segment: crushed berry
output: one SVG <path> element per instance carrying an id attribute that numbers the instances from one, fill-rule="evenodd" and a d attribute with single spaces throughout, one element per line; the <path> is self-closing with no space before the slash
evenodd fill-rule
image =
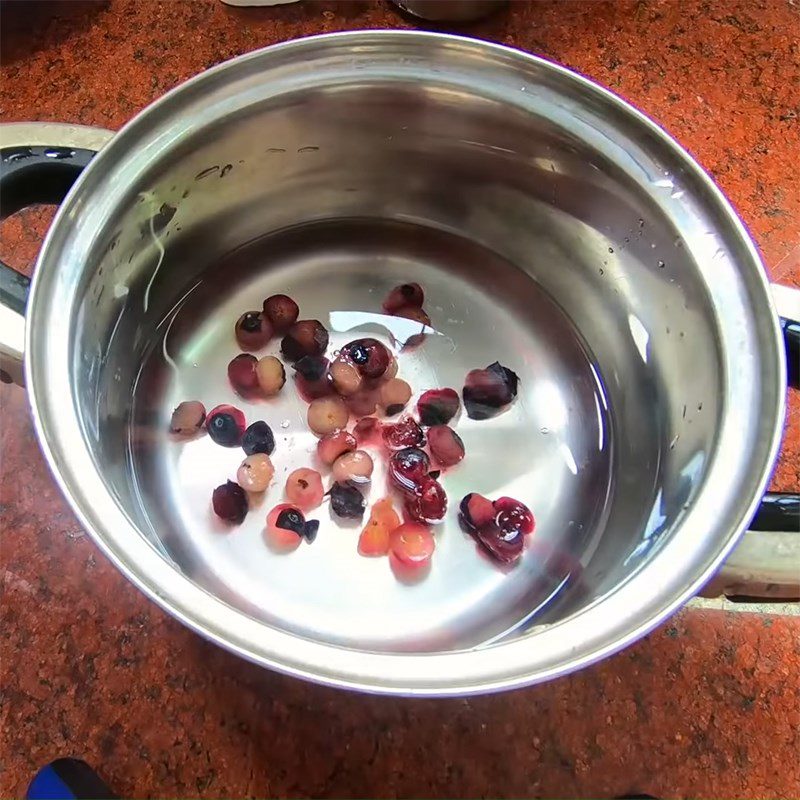
<path id="1" fill-rule="evenodd" d="M 417 486 L 413 495 L 406 496 L 405 505 L 407 511 L 413 519 L 428 524 L 438 524 L 444 520 L 447 509 L 447 495 L 441 484 L 436 480 L 428 476 L 421 480 Z"/>
<path id="2" fill-rule="evenodd" d="M 423 430 L 413 418 L 408 416 L 401 418 L 396 424 L 387 424 L 382 426 L 382 437 L 385 444 L 390 450 L 399 450 L 408 447 L 417 447 L 425 444 L 425 438 Z"/>
<path id="3" fill-rule="evenodd" d="M 443 425 L 449 423 L 458 412 L 460 405 L 459 394 L 452 388 L 428 390 L 421 395 L 417 403 L 417 409 L 421 424 L 425 426 Z"/>
<path id="4" fill-rule="evenodd" d="M 493 502 L 475 492 L 465 496 L 461 501 L 459 519 L 463 529 L 472 535 L 495 560 L 504 564 L 514 563 L 522 554 L 525 536 L 533 532 L 535 525 L 533 515 L 526 506 L 513 498 L 502 497 Z"/>
<path id="5" fill-rule="evenodd" d="M 418 447 L 410 447 L 394 452 L 389 459 L 388 474 L 392 483 L 403 492 L 414 494 L 418 486 L 428 474 L 430 463 L 428 455 Z"/>
<path id="6" fill-rule="evenodd" d="M 466 531 L 471 532 L 492 522 L 495 516 L 495 510 L 491 501 L 478 493 L 468 493 L 461 501 L 459 519 Z"/>
<path id="7" fill-rule="evenodd" d="M 296 361 L 305 356 L 321 356 L 325 351 L 328 345 L 329 337 L 328 332 L 319 320 L 303 320 L 294 323 L 289 329 L 281 342 L 281 351 L 287 360 Z"/>
<path id="8" fill-rule="evenodd" d="M 215 488 L 212 495 L 212 505 L 215 513 L 222 519 L 233 524 L 241 524 L 248 512 L 248 504 L 246 492 L 235 482 L 229 480 L 225 483 Z"/>
<path id="9" fill-rule="evenodd" d="M 247 455 L 252 455 L 256 453 L 262 453 L 271 455 L 275 448 L 275 442 L 274 435 L 269 425 L 263 421 L 258 421 L 251 424 L 246 430 L 242 438 L 241 444 L 244 451 Z"/>
<path id="10" fill-rule="evenodd" d="M 241 442 L 245 431 L 246 424 L 244 414 L 238 409 L 225 403 L 212 409 L 206 418 L 206 428 L 210 437 L 214 442 L 223 446 L 232 447 L 238 446 Z"/>
<path id="11" fill-rule="evenodd" d="M 384 375 L 392 360 L 392 356 L 389 350 L 380 342 L 373 338 L 362 338 L 349 343 L 342 349 L 342 355 L 352 363 L 364 378 L 377 379 Z"/>
<path id="12" fill-rule="evenodd" d="M 482 370 L 473 370 L 468 373 L 462 392 L 465 408 L 469 417 L 478 420 L 488 419 L 498 414 L 513 401 L 517 394 L 519 379 L 516 373 L 496 362 Z"/>

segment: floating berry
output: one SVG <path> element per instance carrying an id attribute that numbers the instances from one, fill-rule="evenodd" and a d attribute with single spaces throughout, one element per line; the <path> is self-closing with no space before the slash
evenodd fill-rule
<path id="1" fill-rule="evenodd" d="M 249 351 L 261 349 L 267 344 L 273 335 L 273 327 L 269 320 L 264 315 L 257 311 L 248 311 L 241 315 L 235 326 L 235 336 L 241 349 Z"/>
<path id="2" fill-rule="evenodd" d="M 267 453 L 255 453 L 244 459 L 237 471 L 237 481 L 245 491 L 255 493 L 263 492 L 267 489 L 274 475 L 274 467 Z"/>
<path id="3" fill-rule="evenodd" d="M 515 373 L 497 362 L 482 370 L 473 370 L 468 373 L 462 392 L 465 408 L 469 417 L 478 420 L 488 419 L 498 414 L 513 401 L 517 394 L 519 379 Z"/>
<path id="4" fill-rule="evenodd" d="M 260 388 L 264 395 L 268 396 L 275 396 L 283 387 L 286 380 L 285 368 L 281 361 L 274 356 L 269 355 L 258 360 L 255 367 L 256 377 Z"/>
<path id="5" fill-rule="evenodd" d="M 363 497 L 359 490 L 352 486 L 338 483 L 334 483 L 328 493 L 331 500 L 331 507 L 334 514 L 344 518 L 359 518 L 363 516 L 365 508 L 365 502 Z"/>
<path id="6" fill-rule="evenodd" d="M 532 512 L 523 504 L 517 500 L 505 496 L 499 498 L 492 503 L 496 514 L 495 519 L 496 524 L 505 532 L 520 531 L 524 536 L 533 533 L 535 522 Z"/>
<path id="7" fill-rule="evenodd" d="M 273 433 L 271 429 L 267 423 L 263 421 L 256 421 L 247 428 L 244 433 L 241 442 L 242 448 L 247 455 L 252 455 L 257 453 L 261 453 L 271 455 L 275 448 L 275 441 Z"/>
<path id="8" fill-rule="evenodd" d="M 270 323 L 276 333 L 284 333 L 296 322 L 299 315 L 299 308 L 296 302 L 286 295 L 282 294 L 273 295 L 266 299 L 263 304 L 263 313 Z"/>
<path id="9" fill-rule="evenodd" d="M 212 495 L 212 504 L 214 512 L 222 519 L 233 524 L 241 524 L 248 512 L 248 503 L 245 491 L 236 483 L 229 480 L 225 483 L 215 488 Z"/>
<path id="10" fill-rule="evenodd" d="M 443 425 L 449 423 L 458 412 L 460 405 L 459 394 L 452 388 L 428 390 L 421 395 L 417 402 L 417 409 L 421 424 L 425 426 Z"/>
<path id="11" fill-rule="evenodd" d="M 331 381 L 336 392 L 343 396 L 348 396 L 353 395 L 358 392 L 362 385 L 364 379 L 356 366 L 348 360 L 340 356 L 331 363 L 329 372 Z"/>
<path id="12" fill-rule="evenodd" d="M 363 377 L 371 379 L 376 379 L 383 376 L 392 360 L 392 355 L 385 345 L 373 338 L 362 338 L 351 342 L 344 346 L 341 352 L 343 357 L 355 366 Z"/>
<path id="13" fill-rule="evenodd" d="M 380 397 L 379 401 L 388 416 L 393 416 L 401 412 L 411 398 L 412 392 L 410 385 L 403 379 L 393 378 L 383 383 L 380 389 Z"/>
<path id="14" fill-rule="evenodd" d="M 198 401 L 183 401 L 174 410 L 171 417 L 169 428 L 169 432 L 179 438 L 189 438 L 193 436 L 202 429 L 206 416 L 204 405 Z"/>
<path id="15" fill-rule="evenodd" d="M 413 495 L 407 494 L 405 501 L 405 507 L 410 516 L 416 521 L 431 524 L 438 524 L 444 520 L 447 509 L 447 496 L 445 490 L 438 481 L 428 476 L 422 479 L 416 487 Z"/>
<path id="16" fill-rule="evenodd" d="M 399 422 L 392 424 L 384 425 L 382 429 L 382 438 L 387 447 L 391 450 L 399 450 L 408 447 L 414 447 L 423 445 L 425 441 L 424 433 L 422 429 L 413 418 L 407 416 L 402 418 Z"/>
<path id="17" fill-rule="evenodd" d="M 319 356 L 324 353 L 328 345 L 329 337 L 328 332 L 318 320 L 302 320 L 294 323 L 288 330 L 281 343 L 281 351 L 287 360 L 296 361 L 305 356 Z"/>
<path id="18" fill-rule="evenodd" d="M 427 477 L 430 466 L 430 460 L 425 451 L 415 447 L 410 447 L 395 452 L 389 457 L 388 474 L 392 483 L 403 492 L 414 494 L 423 479 Z"/>
<path id="19" fill-rule="evenodd" d="M 511 564 L 518 560 L 523 551 L 524 543 L 524 536 L 520 530 L 505 531 L 493 522 L 478 529 L 473 533 L 476 539 L 496 561 L 505 564 Z"/>
<path id="20" fill-rule="evenodd" d="M 495 515 L 495 509 L 493 503 L 487 498 L 477 493 L 469 493 L 461 500 L 460 509 L 459 520 L 467 532 L 473 532 L 475 529 L 480 528 L 494 521 Z"/>
<path id="21" fill-rule="evenodd" d="M 360 446 L 366 443 L 374 443 L 377 438 L 381 434 L 382 424 L 376 417 L 368 416 L 357 421 L 352 432 Z"/>
<path id="22" fill-rule="evenodd" d="M 338 458 L 333 465 L 332 471 L 333 479 L 339 483 L 364 484 L 370 482 L 374 467 L 373 461 L 369 454 L 362 450 L 357 450 L 345 453 Z"/>
<path id="23" fill-rule="evenodd" d="M 255 394 L 259 387 L 259 383 L 256 368 L 258 361 L 256 357 L 250 354 L 240 354 L 232 359 L 229 363 L 227 369 L 228 378 L 232 386 L 237 393 L 246 397 Z"/>
<path id="24" fill-rule="evenodd" d="M 307 411 L 307 421 L 310 428 L 315 434 L 324 435 L 336 430 L 345 428 L 349 418 L 349 410 L 341 398 L 333 396 L 314 399 L 310 404 Z"/>
<path id="25" fill-rule="evenodd" d="M 429 448 L 435 462 L 443 467 L 449 467 L 459 463 L 464 458 L 465 452 L 463 441 L 453 429 L 446 425 L 437 425 L 430 428 L 427 433 Z"/>
<path id="26" fill-rule="evenodd" d="M 287 478 L 285 486 L 285 495 L 290 502 L 305 511 L 318 507 L 322 501 L 324 493 L 321 477 L 318 471 L 308 468 L 301 468 L 293 471 Z"/>
<path id="27" fill-rule="evenodd" d="M 215 443 L 229 447 L 234 447 L 239 445 L 244 434 L 246 425 L 244 414 L 238 409 L 230 405 L 222 404 L 212 409 L 207 416 L 205 424 L 210 437 Z"/>
<path id="28" fill-rule="evenodd" d="M 406 283 L 395 287 L 390 291 L 383 303 L 383 309 L 387 312 L 391 314 L 406 306 L 415 307 L 421 307 L 424 302 L 424 291 L 418 283 Z"/>
<path id="29" fill-rule="evenodd" d="M 401 519 L 394 509 L 391 498 L 382 498 L 372 508 L 369 520 L 359 536 L 358 551 L 362 556 L 382 556 L 388 553 L 391 532 L 401 525 Z"/>
<path id="30" fill-rule="evenodd" d="M 411 566 L 421 566 L 429 561 L 435 549 L 435 540 L 428 528 L 418 523 L 410 522 L 401 525 L 391 532 L 389 545 L 391 553 L 402 563 Z"/>
<path id="31" fill-rule="evenodd" d="M 308 401 L 330 394 L 333 390 L 329 375 L 330 361 L 323 356 L 304 356 L 295 363 L 293 368 L 296 372 L 296 381 L 300 392 Z"/>
<path id="32" fill-rule="evenodd" d="M 322 463 L 330 466 L 341 456 L 346 453 L 356 450 L 357 446 L 357 440 L 353 435 L 344 430 L 337 430 L 325 435 L 319 441 L 317 447 L 317 453 Z"/>

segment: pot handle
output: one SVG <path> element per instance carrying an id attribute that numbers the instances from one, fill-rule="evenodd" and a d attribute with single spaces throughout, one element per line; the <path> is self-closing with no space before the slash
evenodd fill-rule
<path id="1" fill-rule="evenodd" d="M 34 204 L 60 204 L 80 174 L 97 152 L 115 134 L 104 129 L 57 123 L 10 123 L 0 125 L 0 220 Z M 27 277 L 0 262 L 0 382 L 24 384 L 23 362 L 24 354 L 24 315 L 30 283 Z"/>
<path id="2" fill-rule="evenodd" d="M 800 494 L 786 493 L 768 493 L 764 497 L 747 531 L 717 574 L 701 592 L 704 597 L 726 596 L 746 600 L 800 600 Z M 786 346 L 788 386 L 797 389 L 800 385 L 800 290 L 773 284 L 772 289 L 774 302 L 779 315 Z"/>

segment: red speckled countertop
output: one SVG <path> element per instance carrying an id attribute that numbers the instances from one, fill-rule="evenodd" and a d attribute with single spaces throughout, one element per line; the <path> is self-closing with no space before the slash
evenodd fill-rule
<path id="1" fill-rule="evenodd" d="M 55 488 L 37 446 L 22 390 L 0 385 L 0 589 L 0 668 L 2 672 L 0 796 L 20 796 L 36 768 L 63 754 L 84 757 L 124 796 L 459 797 L 571 796 L 596 798 L 641 791 L 665 797 L 800 798 L 800 617 L 686 610 L 634 647 L 577 675 L 523 691 L 468 700 L 418 701 L 360 696 L 312 686 L 253 667 L 202 641 L 149 603 L 110 566 L 87 538 Z M 718 180 L 753 233 L 774 279 L 800 285 L 800 7 L 792 0 L 721 0 L 717 2 L 576 2 L 512 2 L 506 11 L 461 31 L 533 51 L 577 69 L 627 97 L 672 132 Z M 385 2 L 310 2 L 268 9 L 229 9 L 215 0 L 2 3 L 1 120 L 58 120 L 117 128 L 145 105 L 193 74 L 234 55 L 300 35 L 344 29 L 411 26 Z M 34 210 L 3 223 L 0 258 L 27 272 L 48 217 Z M 790 396 L 785 447 L 774 478 L 774 488 L 800 488 L 800 401 Z"/>

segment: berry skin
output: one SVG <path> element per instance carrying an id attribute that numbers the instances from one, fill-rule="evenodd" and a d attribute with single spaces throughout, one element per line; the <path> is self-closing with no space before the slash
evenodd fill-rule
<path id="1" fill-rule="evenodd" d="M 418 523 L 412 522 L 402 524 L 391 532 L 389 545 L 391 554 L 406 566 L 422 566 L 429 561 L 435 549 L 435 540 L 428 528 Z"/>
<path id="2" fill-rule="evenodd" d="M 275 441 L 273 433 L 271 429 L 267 423 L 263 421 L 256 421 L 249 426 L 245 431 L 241 441 L 242 448 L 247 455 L 252 455 L 256 453 L 272 454 L 275 448 Z"/>
<path id="3" fill-rule="evenodd" d="M 430 466 L 430 461 L 426 452 L 416 447 L 412 447 L 393 452 L 389 459 L 388 474 L 391 481 L 397 488 L 406 493 L 414 494 L 423 479 L 427 477 Z"/>
<path id="4" fill-rule="evenodd" d="M 268 319 L 262 314 L 257 311 L 247 311 L 237 321 L 235 327 L 235 335 L 240 348 L 246 351 L 259 350 L 267 344 L 273 335 L 273 327 Z"/>
<path id="5" fill-rule="evenodd" d="M 317 453 L 320 460 L 324 464 L 330 466 L 341 456 L 346 453 L 351 452 L 357 449 L 357 442 L 355 437 L 351 434 L 344 430 L 337 430 L 325 435 L 319 441 L 317 447 Z"/>
<path id="6" fill-rule="evenodd" d="M 290 361 L 296 361 L 305 356 L 319 356 L 323 355 L 328 345 L 329 337 L 328 332 L 318 320 L 303 320 L 294 323 L 288 330 L 281 342 L 281 351 L 286 359 Z"/>
<path id="7" fill-rule="evenodd" d="M 408 447 L 417 447 L 423 445 L 425 441 L 424 433 L 422 429 L 412 417 L 403 417 L 400 421 L 394 424 L 384 425 L 382 429 L 382 437 L 385 444 L 390 450 L 399 450 Z"/>
<path id="8" fill-rule="evenodd" d="M 471 370 L 466 377 L 462 393 L 465 408 L 469 417 L 476 420 L 484 420 L 495 416 L 513 401 L 517 394 L 519 381 L 517 374 L 495 361 L 484 370 Z"/>
<path id="9" fill-rule="evenodd" d="M 280 294 L 273 295 L 266 299 L 263 304 L 263 314 L 268 319 L 276 333 L 284 333 L 296 322 L 299 315 L 299 308 L 296 302 L 286 295 Z"/>
<path id="10" fill-rule="evenodd" d="M 310 429 L 315 433 L 321 436 L 345 428 L 349 418 L 349 410 L 342 399 L 334 396 L 315 399 L 311 402 L 307 411 L 307 421 Z"/>
<path id="11" fill-rule="evenodd" d="M 256 376 L 258 384 L 263 394 L 268 397 L 276 395 L 284 386 L 286 379 L 286 374 L 283 364 L 274 356 L 265 356 L 257 361 L 255 368 Z"/>
<path id="12" fill-rule="evenodd" d="M 178 438 L 190 438 L 201 430 L 206 417 L 205 407 L 200 401 L 183 401 L 174 410 L 171 417 L 169 428 L 169 432 Z"/>
<path id="13" fill-rule="evenodd" d="M 352 486 L 334 483 L 328 493 L 331 500 L 331 507 L 334 514 L 344 518 L 359 518 L 363 516 L 365 509 L 365 501 L 359 490 Z"/>
<path id="14" fill-rule="evenodd" d="M 418 283 L 406 283 L 395 287 L 390 291 L 383 303 L 383 309 L 388 313 L 393 314 L 399 309 L 405 306 L 416 307 L 421 307 L 424 302 L 424 291 Z"/>
<path id="15" fill-rule="evenodd" d="M 227 522 L 238 525 L 244 520 L 248 510 L 247 494 L 236 482 L 228 481 L 215 488 L 212 495 L 212 503 L 213 509 L 217 516 Z"/>
<path id="16" fill-rule="evenodd" d="M 412 393 L 411 387 L 406 381 L 397 378 L 393 378 L 382 384 L 380 388 L 380 404 L 384 409 L 387 416 L 393 416 L 401 412 L 405 407 L 411 397 Z"/>
<path id="17" fill-rule="evenodd" d="M 421 424 L 427 427 L 448 424 L 458 412 L 460 405 L 459 394 L 451 388 L 429 390 L 423 393 L 417 402 L 417 409 Z"/>
<path id="18" fill-rule="evenodd" d="M 462 524 L 462 527 L 468 532 L 472 532 L 494 521 L 496 512 L 492 501 L 477 493 L 469 493 L 463 498 L 460 504 L 460 509 L 459 520 Z"/>
<path id="19" fill-rule="evenodd" d="M 373 461 L 369 454 L 362 450 L 356 450 L 342 454 L 335 462 L 332 469 L 333 479 L 338 483 L 364 484 L 370 482 L 374 467 Z"/>
<path id="20" fill-rule="evenodd" d="M 250 354 L 240 354 L 232 359 L 229 363 L 227 369 L 228 378 L 232 386 L 237 393 L 243 396 L 248 397 L 253 395 L 258 391 L 259 385 L 258 377 L 256 372 L 257 358 Z"/>
<path id="21" fill-rule="evenodd" d="M 472 493 L 465 496 L 461 501 L 459 519 L 463 529 L 472 535 L 492 558 L 502 564 L 511 564 L 517 561 L 523 552 L 525 536 L 533 532 L 535 525 L 534 517 L 526 506 L 513 498 L 502 497 L 493 502 L 478 494 Z"/>
<path id="22" fill-rule="evenodd" d="M 267 489 L 274 475 L 274 467 L 268 455 L 264 453 L 256 453 L 246 457 L 237 471 L 237 481 L 245 491 L 255 493 L 263 492 Z"/>
<path id="23" fill-rule="evenodd" d="M 450 467 L 459 463 L 464 457 L 465 451 L 463 442 L 456 432 L 446 425 L 439 425 L 429 428 L 427 433 L 429 448 L 435 462 L 442 467 Z"/>
<path id="24" fill-rule="evenodd" d="M 293 471 L 287 478 L 285 488 L 285 494 L 288 501 L 304 511 L 310 510 L 317 507 L 321 504 L 324 494 L 321 477 L 317 471 L 309 468 L 301 468 Z"/>
<path id="25" fill-rule="evenodd" d="M 341 352 L 343 357 L 355 366 L 361 375 L 366 378 L 375 379 L 382 377 L 392 361 L 392 355 L 382 343 L 373 338 L 362 338 L 351 342 L 344 346 Z"/>
<path id="26" fill-rule="evenodd" d="M 405 506 L 408 513 L 414 520 L 428 524 L 439 524 L 444 520 L 447 509 L 447 496 L 444 489 L 439 482 L 430 477 L 425 477 L 418 484 L 413 495 L 407 495 L 405 499 Z"/>
<path id="27" fill-rule="evenodd" d="M 376 502 L 371 511 L 370 518 L 360 535 L 358 545 L 358 552 L 364 556 L 382 556 L 388 553 L 391 532 L 402 524 L 400 518 L 394 509 L 391 498 L 386 497 Z"/>
<path id="28" fill-rule="evenodd" d="M 234 447 L 240 444 L 245 431 L 246 424 L 244 414 L 238 409 L 225 403 L 212 409 L 206 417 L 206 429 L 212 441 L 223 446 Z"/>

